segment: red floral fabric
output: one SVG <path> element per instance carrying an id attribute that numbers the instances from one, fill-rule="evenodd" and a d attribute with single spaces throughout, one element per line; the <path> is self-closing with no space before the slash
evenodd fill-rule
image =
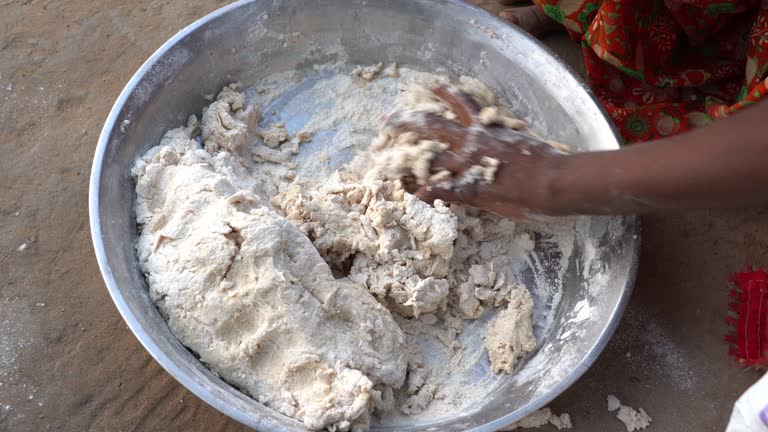
<path id="1" fill-rule="evenodd" d="M 629 142 L 643 141 L 668 136 L 727 117 L 730 113 L 763 98 L 768 91 L 768 0 L 737 0 L 731 1 L 689 0 L 535 0 L 536 4 L 551 18 L 564 25 L 572 37 L 581 43 L 585 58 L 588 82 L 604 105 L 625 138 Z"/>

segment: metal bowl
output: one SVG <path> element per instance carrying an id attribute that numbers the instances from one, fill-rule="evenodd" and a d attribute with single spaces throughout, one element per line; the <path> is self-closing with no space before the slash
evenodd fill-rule
<path id="1" fill-rule="evenodd" d="M 273 73 L 336 61 L 363 64 L 392 61 L 428 70 L 440 70 L 455 75 L 466 74 L 483 80 L 514 106 L 515 111 L 548 137 L 571 145 L 580 150 L 607 150 L 619 148 L 619 142 L 610 122 L 586 86 L 552 53 L 526 34 L 483 11 L 457 0 L 318 0 L 308 5 L 305 0 L 238 1 L 197 21 L 169 40 L 138 70 L 118 98 L 104 126 L 95 154 L 91 177 L 89 203 L 93 243 L 103 277 L 116 306 L 135 335 L 154 358 L 183 385 L 217 409 L 248 426 L 264 431 L 305 431 L 299 423 L 257 403 L 212 373 L 174 337 L 149 297 L 144 278 L 138 268 L 134 245 L 138 234 L 133 210 L 134 188 L 129 171 L 135 159 L 157 143 L 166 130 L 182 124 L 188 115 L 199 111 L 208 103 L 204 96 L 235 80 L 249 84 Z M 492 431 L 513 423 L 547 404 L 580 377 L 596 359 L 615 329 L 629 297 L 636 272 L 638 248 L 638 226 L 634 217 L 593 217 L 588 232 L 577 240 L 563 285 L 563 296 L 553 313 L 552 326 L 540 337 L 539 347 L 515 374 L 470 408 L 430 422 L 396 426 L 396 430 Z M 373 426 L 379 430 L 395 430 L 392 426 Z"/>

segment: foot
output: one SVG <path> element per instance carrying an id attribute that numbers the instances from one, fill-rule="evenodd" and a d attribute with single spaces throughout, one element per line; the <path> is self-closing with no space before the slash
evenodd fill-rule
<path id="1" fill-rule="evenodd" d="M 519 27 L 534 36 L 539 36 L 556 30 L 562 27 L 558 23 L 551 19 L 537 6 L 521 6 L 512 8 L 505 9 L 498 15 Z M 500 0 L 502 4 L 508 5 L 520 2 L 516 0 Z"/>

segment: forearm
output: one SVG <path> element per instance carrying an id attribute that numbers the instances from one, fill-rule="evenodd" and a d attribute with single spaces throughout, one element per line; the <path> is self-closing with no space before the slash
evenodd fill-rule
<path id="1" fill-rule="evenodd" d="M 584 153 L 567 156 L 557 161 L 547 182 L 547 202 L 542 204 L 542 210 L 551 214 L 585 213 L 594 214 L 629 213 L 644 213 L 667 210 L 768 205 L 768 103 L 760 103 L 715 124 L 667 139 L 635 145 L 616 151 Z"/>

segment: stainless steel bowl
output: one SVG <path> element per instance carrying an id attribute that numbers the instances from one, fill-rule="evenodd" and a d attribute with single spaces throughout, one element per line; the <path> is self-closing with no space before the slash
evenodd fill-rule
<path id="1" fill-rule="evenodd" d="M 387 61 L 455 74 L 469 74 L 487 83 L 513 104 L 518 114 L 552 138 L 584 150 L 618 149 L 619 143 L 612 126 L 588 89 L 568 68 L 537 41 L 482 10 L 456 0 L 319 0 L 309 3 L 304 0 L 245 0 L 229 5 L 197 21 L 169 40 L 138 70 L 118 98 L 101 133 L 93 162 L 89 201 L 92 236 L 100 268 L 112 298 L 130 328 L 153 357 L 182 384 L 211 405 L 244 424 L 262 431 L 304 431 L 303 425 L 266 408 L 214 375 L 177 341 L 151 301 L 135 255 L 136 225 L 133 209 L 134 187 L 129 172 L 135 158 L 157 143 L 166 130 L 182 124 L 188 115 L 200 111 L 207 103 L 204 96 L 235 80 L 248 84 L 276 72 L 339 60 L 362 64 Z M 635 218 L 593 217 L 588 234 L 577 242 L 564 283 L 562 300 L 553 312 L 554 320 L 534 353 L 513 377 L 469 409 L 432 422 L 396 427 L 400 430 L 493 431 L 518 420 L 547 404 L 580 377 L 598 356 L 615 329 L 630 294 L 636 271 L 638 244 L 638 226 Z M 605 277 L 584 279 L 592 271 L 602 271 Z M 595 254 L 599 255 L 602 267 L 589 266 Z"/>

